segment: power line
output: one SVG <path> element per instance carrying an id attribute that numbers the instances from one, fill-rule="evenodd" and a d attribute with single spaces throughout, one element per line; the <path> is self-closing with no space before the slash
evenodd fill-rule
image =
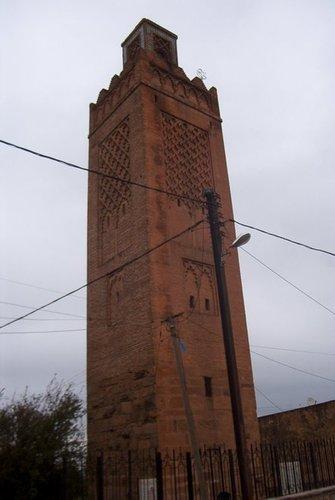
<path id="1" fill-rule="evenodd" d="M 137 256 L 105 274 L 96 278 L 65 294 L 29 312 L 22 316 L 16 318 L 0 326 L 0 330 L 1 329 L 20 320 L 25 319 L 26 317 L 31 315 L 77 292 L 108 276 L 111 276 L 116 273 L 120 271 L 129 265 L 137 261 L 153 252 L 164 245 L 190 231 L 205 221 L 202 219 L 187 228 L 179 233 L 173 236 L 153 247 L 147 250 L 141 254 Z"/>
<path id="2" fill-rule="evenodd" d="M 27 321 L 82 321 L 86 320 L 86 318 L 80 319 L 82 318 L 28 318 L 26 319 L 24 315 L 22 318 L 23 319 Z M 14 317 L 10 317 L 2 316 L 0 319 L 9 319 L 11 320 L 16 318 Z"/>
<path id="3" fill-rule="evenodd" d="M 30 284 L 23 282 L 17 281 L 2 277 L 0 277 L 0 280 L 9 282 L 11 283 L 20 285 L 37 289 L 54 293 L 63 293 L 63 291 L 56 290 L 38 286 L 36 285 Z M 71 296 L 82 300 L 86 300 L 86 298 L 81 296 L 75 295 L 75 294 Z"/>
<path id="4" fill-rule="evenodd" d="M 205 203 L 203 200 L 176 193 L 152 186 L 150 186 L 134 181 L 127 180 L 111 174 L 107 174 L 97 170 L 85 167 L 45 154 L 32 150 L 4 140 L 0 139 L 0 143 L 18 149 L 27 153 L 59 163 L 66 166 L 114 180 L 127 184 L 136 186 L 145 189 L 150 190 L 178 198 L 194 202 L 203 207 Z M 315 251 L 324 253 L 335 257 L 335 253 L 330 251 L 315 247 L 265 230 L 230 218 L 229 221 L 239 225 L 277 238 L 306 248 Z"/>
<path id="5" fill-rule="evenodd" d="M 286 348 L 282 348 L 270 346 L 266 346 L 258 345 L 251 344 L 251 347 L 256 348 L 284 351 L 301 353 L 316 354 L 330 356 L 335 356 L 335 353 L 329 353 L 316 351 L 302 350 Z"/>
<path id="6" fill-rule="evenodd" d="M 331 379 L 302 369 L 300 369 L 296 367 L 282 362 L 266 356 L 264 355 L 251 350 L 252 353 L 258 356 L 285 367 L 289 368 L 295 371 L 305 374 L 321 379 L 332 382 L 335 382 L 335 379 Z"/>
<path id="7" fill-rule="evenodd" d="M 322 355 L 327 356 L 335 356 L 335 353 L 323 352 L 318 351 L 304 350 L 271 346 L 258 345 L 254 344 L 250 344 L 251 347 L 260 349 L 273 350 L 301 353 L 314 354 Z M 82 329 L 67 329 L 57 330 L 35 331 L 25 331 L 5 332 L 1 332 L 0 335 L 4 335 L 27 334 L 39 334 L 54 333 L 77 332 L 86 332 L 86 328 Z M 205 329 L 211 333 L 215 333 L 214 332 L 199 324 L 192 321 L 191 322 Z M 49 319 L 45 321 L 54 321 L 53 319 Z M 191 317 L 188 315 L 187 320 Z"/>
<path id="8" fill-rule="evenodd" d="M 309 294 L 296 285 L 280 274 L 272 268 L 259 259 L 254 255 L 245 249 L 246 248 L 241 247 L 241 249 L 257 262 L 270 271 L 282 280 L 294 288 L 308 298 L 329 312 L 333 315 L 335 315 L 335 311 L 326 306 Z"/>
<path id="9" fill-rule="evenodd" d="M 79 376 L 83 374 L 86 374 L 86 369 L 82 370 L 71 377 L 69 379 L 65 380 L 65 383 L 70 383 L 70 381 Z M 86 381 L 87 380 L 84 380 L 84 384 Z"/>
<path id="10" fill-rule="evenodd" d="M 24 331 L 0 332 L 0 335 L 6 335 L 27 334 L 45 334 L 52 333 L 81 332 L 85 332 L 88 330 L 85 328 L 80 329 L 74 328 L 76 329 L 72 329 L 50 330 L 28 331 Z M 125 326 L 125 327 L 132 326 L 142 326 L 145 324 L 138 322 L 132 322 L 130 323 L 123 320 L 120 320 L 116 322 L 115 321 L 111 323 L 111 327 L 115 327 L 121 325 L 121 324 Z M 98 318 L 104 320 L 107 318 Z M 96 317 L 95 320 L 97 319 Z"/>
<path id="11" fill-rule="evenodd" d="M 189 322 L 194 324 L 196 326 L 200 326 L 198 327 L 202 328 L 208 332 L 212 334 L 216 334 L 217 333 L 213 331 L 199 323 L 195 322 L 190 319 L 189 318 Z"/>
<path id="12" fill-rule="evenodd" d="M 331 379 L 326 377 L 309 372 L 287 364 L 264 355 L 251 350 L 252 353 L 263 358 L 278 364 L 292 369 L 299 372 L 318 378 L 329 381 L 334 382 L 335 382 L 335 379 Z M 191 320 L 188 320 L 195 325 L 200 327 L 212 334 L 213 334 L 217 333 L 213 331 L 202 325 Z"/>
<path id="13" fill-rule="evenodd" d="M 285 411 L 282 408 L 275 403 L 262 391 L 255 385 L 254 386 L 257 392 L 261 394 L 263 397 L 264 398 L 274 406 L 275 408 L 280 410 L 281 411 Z"/>
<path id="14" fill-rule="evenodd" d="M 117 176 L 110 174 L 106 174 L 100 171 L 94 169 L 88 168 L 48 155 L 32 150 L 4 140 L 0 139 L 0 143 L 4 144 L 11 147 L 21 150 L 33 155 L 54 161 L 72 168 L 79 169 L 79 170 L 98 175 L 127 184 L 132 185 L 145 189 L 154 191 L 178 198 L 198 203 L 201 207 L 206 203 L 202 200 L 196 198 L 192 198 L 185 195 L 181 195 L 159 188 L 147 185 L 134 181 L 127 180 Z"/>
<path id="15" fill-rule="evenodd" d="M 257 406 L 257 410 L 265 410 L 272 409 L 272 406 Z"/>
<path id="16" fill-rule="evenodd" d="M 70 329 L 56 330 L 36 331 L 26 331 L 0 332 L 0 335 L 7 335 L 36 334 L 41 334 L 58 333 L 77 332 L 86 332 L 86 328 L 84 329 Z"/>
<path id="17" fill-rule="evenodd" d="M 234 219 L 230 219 L 230 221 L 241 226 L 257 231 L 264 234 L 269 235 L 296 245 L 307 248 L 307 249 L 327 254 L 335 257 L 335 253 L 330 251 L 315 247 L 280 235 L 265 230 L 260 228 L 243 223 L 238 221 Z"/>
<path id="18" fill-rule="evenodd" d="M 57 311 L 53 311 L 48 309 L 46 309 L 42 311 L 51 313 L 56 314 L 67 316 L 71 316 L 76 318 L 85 319 L 86 319 L 84 316 L 75 314 Z M 0 301 L 0 304 L 8 305 L 12 306 L 19 307 L 27 309 L 33 309 L 36 307 L 32 306 L 28 306 L 10 302 Z"/>

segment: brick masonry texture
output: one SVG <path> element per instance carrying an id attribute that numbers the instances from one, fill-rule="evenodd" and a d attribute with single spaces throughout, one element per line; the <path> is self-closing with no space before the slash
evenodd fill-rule
<path id="1" fill-rule="evenodd" d="M 317 439 L 322 439 L 328 437 L 333 437 L 335 433 L 335 401 L 330 401 L 313 405 L 258 418 L 259 423 L 261 442 L 274 443 L 288 440 L 289 441 L 303 440 L 310 441 Z"/>
<path id="2" fill-rule="evenodd" d="M 88 439 L 91 452 L 119 447 L 189 447 L 186 423 L 170 336 L 162 321 L 172 314 L 184 313 L 176 324 L 186 349 L 183 356 L 190 399 L 200 444 L 224 443 L 234 447 L 233 429 L 226 368 L 214 277 L 212 253 L 208 229 L 206 225 L 175 240 L 109 278 L 102 279 L 88 288 Z M 182 69 L 149 50 L 137 48 L 120 75 L 112 78 L 109 89 L 101 91 L 97 103 L 90 107 L 90 166 L 101 171 L 181 194 L 203 199 L 203 188 L 213 186 L 221 196 L 223 218 L 227 220 L 233 217 L 216 89 L 207 90 L 201 80 L 187 78 Z M 133 186 L 128 186 L 90 173 L 88 204 L 88 280 L 92 280 L 183 230 L 206 215 L 197 204 Z M 226 260 L 228 285 L 247 432 L 250 441 L 258 441 L 258 426 L 239 265 L 237 255 L 234 251 Z M 213 397 L 205 397 L 204 376 L 212 378 Z M 231 242 L 235 237 L 233 225 L 228 223 L 226 241 Z M 195 307 L 191 310 L 189 303 L 191 294 L 195 299 Z"/>

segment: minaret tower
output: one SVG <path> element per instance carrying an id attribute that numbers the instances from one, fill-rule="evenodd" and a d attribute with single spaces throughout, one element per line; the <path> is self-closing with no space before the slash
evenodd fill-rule
<path id="1" fill-rule="evenodd" d="M 112 448 L 157 447 L 189 447 L 187 426 L 170 334 L 163 321 L 169 316 L 184 313 L 176 319 L 177 328 L 186 350 L 183 355 L 188 391 L 199 443 L 209 445 L 221 443 L 234 448 L 233 425 L 209 230 L 207 222 L 135 262 L 89 286 L 88 291 L 88 437 L 91 452 Z M 182 197 L 175 197 L 90 173 L 88 204 L 88 281 L 98 278 L 206 217 L 205 209 L 195 200 L 202 200 L 204 188 L 214 187 L 221 197 L 223 220 L 230 220 L 233 216 L 216 88 L 208 90 L 200 78 L 189 79 L 177 64 L 177 36 L 144 18 L 123 42 L 123 71 L 113 77 L 108 88 L 101 91 L 96 104 L 90 105 L 90 169 L 171 192 Z M 227 259 L 226 268 L 247 435 L 250 442 L 258 439 L 256 408 L 238 257 L 236 250 Z M 226 241 L 233 242 L 234 226 L 229 222 L 226 226 Z"/>

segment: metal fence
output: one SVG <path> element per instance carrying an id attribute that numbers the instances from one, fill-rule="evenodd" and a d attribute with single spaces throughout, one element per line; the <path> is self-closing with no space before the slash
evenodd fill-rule
<path id="1" fill-rule="evenodd" d="M 189 452 L 173 450 L 160 451 L 148 449 L 142 450 L 113 451 L 107 454 L 102 453 L 96 458 L 95 471 L 95 494 L 97 500 L 163 500 L 200 500 L 199 488 L 193 456 Z M 285 495 L 328 486 L 335 484 L 335 438 L 330 438 L 309 442 L 287 442 L 275 445 L 265 444 L 251 447 L 249 451 L 249 460 L 255 499 L 260 499 Z M 228 493 L 235 499 L 240 498 L 239 470 L 235 451 L 219 446 L 200 449 L 201 462 L 206 483 L 208 499 L 226 498 L 218 495 Z"/>

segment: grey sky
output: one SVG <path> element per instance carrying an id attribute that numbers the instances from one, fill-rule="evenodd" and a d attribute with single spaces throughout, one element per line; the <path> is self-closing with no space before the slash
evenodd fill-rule
<path id="1" fill-rule="evenodd" d="M 176 1 L 112 1 L 21 1 L 9 0 L 1 2 L 1 113 L 0 138 L 84 165 L 87 163 L 88 106 L 122 67 L 120 44 L 141 18 L 147 17 L 178 34 L 179 64 L 191 78 L 200 66 L 207 74 L 206 85 L 218 87 L 225 141 L 236 219 L 331 250 L 335 249 L 334 223 L 334 171 L 335 5 L 332 0 Z M 66 292 L 86 282 L 86 174 L 0 146 L 1 178 L 1 277 Z M 251 344 L 330 352 L 335 353 L 334 316 L 298 293 L 240 251 L 243 283 Z M 8 396 L 28 385 L 32 391 L 43 389 L 54 373 L 67 380 L 71 378 L 79 391 L 85 378 L 85 339 L 84 332 L 58 334 L 0 335 L 0 386 L 5 386 Z M 335 258 L 299 248 L 254 232 L 247 249 L 328 307 L 335 309 L 334 292 Z M 254 355 L 254 373 L 257 386 L 282 408 L 291 408 L 305 403 L 309 396 L 321 401 L 334 399 L 335 383 L 300 374 Z M 335 380 L 334 358 L 328 356 L 255 349 L 259 353 Z M 57 294 L 0 280 L 1 301 L 35 306 L 55 298 Z M 85 320 L 59 320 L 65 317 L 41 311 L 35 318 L 56 318 L 51 321 L 22 321 L 5 329 L 10 332 L 85 328 Z M 71 297 L 51 309 L 85 315 L 85 300 Z M 18 307 L 0 304 L 0 317 L 15 317 L 25 311 Z M 259 414 L 275 411 L 265 399 L 258 395 Z"/>

